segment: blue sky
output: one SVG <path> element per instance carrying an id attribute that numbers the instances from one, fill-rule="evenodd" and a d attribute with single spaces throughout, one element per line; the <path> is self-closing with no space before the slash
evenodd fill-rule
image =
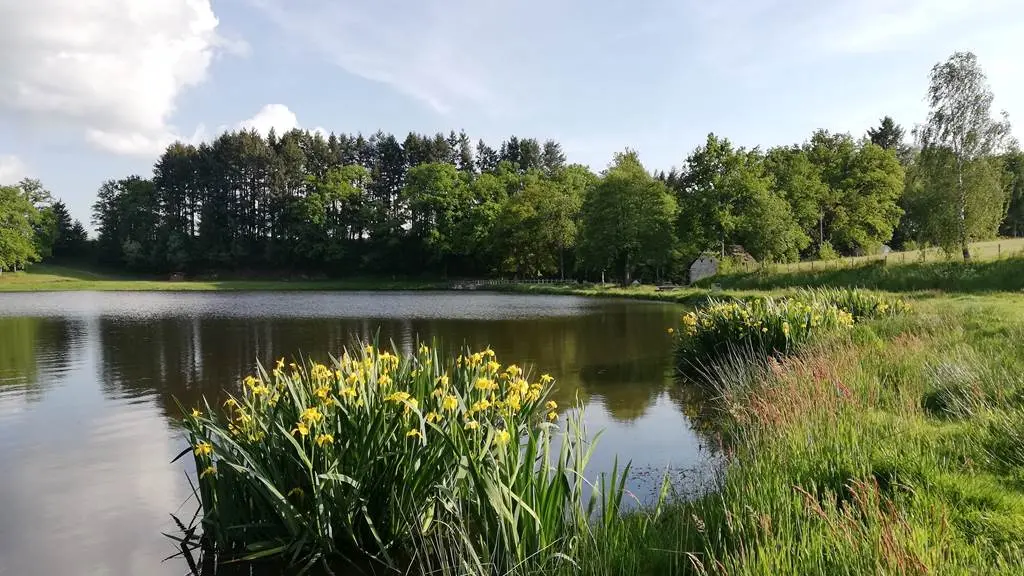
<path id="1" fill-rule="evenodd" d="M 1024 51 L 1024 11 L 1017 0 L 637 0 L 628 3 L 605 0 L 375 0 L 0 0 L 0 183 L 35 176 L 68 203 L 74 215 L 87 222 L 95 191 L 103 180 L 138 173 L 148 175 L 160 150 L 174 138 L 197 142 L 241 126 L 397 133 L 460 130 L 495 145 L 511 134 L 560 140 L 570 160 L 601 168 L 624 146 L 635 148 L 650 169 L 670 169 L 712 130 L 745 146 L 800 143 L 817 127 L 860 135 L 886 113 L 908 128 L 924 120 L 928 69 L 957 50 L 973 50 L 988 73 L 998 108 L 1008 110 L 1018 136 L 1024 133 L 1024 79 L 1018 63 Z"/>

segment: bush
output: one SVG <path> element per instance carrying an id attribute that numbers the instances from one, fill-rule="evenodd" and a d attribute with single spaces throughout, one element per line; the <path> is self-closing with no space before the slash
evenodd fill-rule
<path id="1" fill-rule="evenodd" d="M 596 502 L 608 517 L 617 515 L 626 471 L 615 470 L 583 505 L 584 472 L 589 452 L 579 420 L 570 417 L 568 431 L 555 439 L 560 448 L 552 455 L 557 405 L 547 399 L 553 380 L 546 375 L 530 382 L 518 366 L 501 367 L 490 349 L 445 361 L 426 346 L 406 357 L 367 346 L 354 356 L 347 352 L 329 364 L 285 365 L 282 359 L 269 374 L 264 369 L 245 379 L 241 396 L 228 398 L 223 412 L 207 406 L 184 418 L 196 463 L 205 541 L 227 558 L 284 555 L 307 564 L 335 557 L 370 559 L 398 569 L 470 559 L 504 573 L 511 567 L 560 561 L 579 541 L 566 535 L 587 525 Z"/>
<path id="2" fill-rule="evenodd" d="M 840 255 L 833 247 L 829 241 L 823 241 L 818 248 L 818 259 L 826 261 L 839 259 Z"/>

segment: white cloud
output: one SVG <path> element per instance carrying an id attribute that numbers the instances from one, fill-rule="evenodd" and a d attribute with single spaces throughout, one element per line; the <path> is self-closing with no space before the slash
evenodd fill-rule
<path id="1" fill-rule="evenodd" d="M 89 143 L 120 154 L 153 154 L 175 138 L 175 128 L 168 123 L 180 93 L 204 80 L 216 51 L 245 52 L 245 42 L 219 39 L 216 30 L 219 23 L 208 0 L 110 0 L 100 1 L 32 0 L 0 2 L 0 22 L 4 23 L 0 41 L 0 108 L 22 118 L 55 121 L 81 129 Z"/>
<path id="2" fill-rule="evenodd" d="M 0 155 L 0 185 L 7 185 L 15 183 L 27 176 L 28 170 L 27 166 L 19 157 L 12 155 Z"/>
<path id="3" fill-rule="evenodd" d="M 296 114 L 283 104 L 267 104 L 251 118 L 241 122 L 238 127 L 244 130 L 254 129 L 266 138 L 271 128 L 279 135 L 300 126 Z"/>

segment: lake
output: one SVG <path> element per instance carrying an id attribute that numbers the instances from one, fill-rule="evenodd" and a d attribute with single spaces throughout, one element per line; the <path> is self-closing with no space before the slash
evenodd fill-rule
<path id="1" fill-rule="evenodd" d="M 615 456 L 633 461 L 634 473 L 629 485 L 641 501 L 651 498 L 666 468 L 685 485 L 701 485 L 713 474 L 711 440 L 701 436 L 685 415 L 691 400 L 675 381 L 668 327 L 676 324 L 681 308 L 667 304 L 557 296 L 507 295 L 489 293 L 319 292 L 234 293 L 56 292 L 0 295 L 0 576 L 19 576 L 39 574 L 180 575 L 188 571 L 181 559 L 161 561 L 176 550 L 162 532 L 175 532 L 170 513 L 190 518 L 196 507 L 186 478 L 192 459 L 170 462 L 186 445 L 175 422 L 178 401 L 191 408 L 205 395 L 212 402 L 254 369 L 256 360 L 269 364 L 278 357 L 308 357 L 324 360 L 358 338 L 379 337 L 381 344 L 393 341 L 400 351 L 414 351 L 418 338 L 457 352 L 464 344 L 478 350 L 490 344 L 502 363 L 517 363 L 557 378 L 555 398 L 561 406 L 583 403 L 589 432 L 604 431 L 591 466 L 595 471 L 610 470 Z"/>

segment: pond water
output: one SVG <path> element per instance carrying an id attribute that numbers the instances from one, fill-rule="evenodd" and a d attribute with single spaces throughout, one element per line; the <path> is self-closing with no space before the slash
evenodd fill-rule
<path id="1" fill-rule="evenodd" d="M 591 468 L 610 471 L 615 454 L 635 465 L 629 485 L 641 500 L 649 498 L 666 468 L 696 486 L 713 474 L 711 440 L 701 436 L 686 416 L 687 396 L 673 381 L 671 343 L 665 332 L 681 311 L 676 305 L 554 296 L 503 295 L 487 293 L 83 293 L 65 293 L 0 294 L 0 576 L 68 574 L 184 574 L 188 570 L 180 559 L 161 561 L 176 550 L 162 532 L 175 532 L 170 513 L 190 517 L 195 508 L 186 478 L 191 459 L 170 463 L 186 444 L 176 424 L 177 401 L 188 407 L 237 387 L 240 378 L 253 370 L 255 362 L 300 355 L 324 360 L 358 338 L 371 338 L 379 332 L 380 342 L 394 341 L 400 350 L 414 350 L 417 339 L 436 340 L 448 349 L 493 347 L 502 363 L 516 362 L 557 377 L 556 400 L 563 406 L 582 402 L 589 432 L 604 431 Z"/>

